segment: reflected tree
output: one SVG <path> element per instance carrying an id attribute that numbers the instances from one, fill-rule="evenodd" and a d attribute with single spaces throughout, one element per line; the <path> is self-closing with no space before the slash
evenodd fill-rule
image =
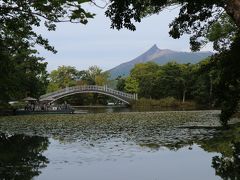
<path id="1" fill-rule="evenodd" d="M 221 131 L 218 133 L 212 138 L 211 139 L 200 142 L 199 143 L 204 150 L 209 152 L 220 153 L 220 155 L 214 156 L 212 159 L 212 166 L 215 170 L 217 176 L 219 176 L 224 180 L 239 180 L 240 178 L 240 138 L 239 133 L 240 135 L 240 129 L 239 125 L 235 125 L 224 131 Z"/>
<path id="2" fill-rule="evenodd" d="M 230 157 L 228 156 L 223 155 L 221 156 L 217 156 L 213 157 L 212 163 L 212 167 L 214 167 L 216 171 L 216 175 L 220 176 L 223 180 L 239 180 L 240 178 L 240 142 L 234 143 L 236 142 L 233 142 L 231 147 L 233 151 L 232 155 Z"/>
<path id="3" fill-rule="evenodd" d="M 5 134 L 0 134 L 0 179 L 7 180 L 11 179 L 20 180 L 29 180 L 36 176 L 37 176 L 41 173 L 40 169 L 45 167 L 49 162 L 47 158 L 42 154 L 47 148 L 49 144 L 49 142 L 47 138 L 35 136 L 15 135 L 10 136 Z"/>

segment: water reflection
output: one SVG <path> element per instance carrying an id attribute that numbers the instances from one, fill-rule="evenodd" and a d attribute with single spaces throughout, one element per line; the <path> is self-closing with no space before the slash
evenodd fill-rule
<path id="1" fill-rule="evenodd" d="M 82 115 L 55 115 L 33 116 L 23 116 L 4 118 L 0 119 L 0 132 L 4 132 L 7 134 L 0 134 L 0 179 L 32 179 L 49 180 L 56 179 L 60 180 L 70 179 L 129 180 L 161 179 L 208 180 L 220 179 L 236 180 L 240 179 L 239 171 L 240 145 L 240 125 L 236 125 L 227 131 L 223 131 L 213 127 L 200 127 L 194 126 L 199 122 L 203 125 L 203 122 L 217 122 L 217 118 L 218 112 L 181 112 L 137 113 L 122 113 L 118 114 L 114 113 Z M 16 135 L 8 135 L 8 131 Z M 189 127 L 189 121 L 193 126 Z M 40 137 L 44 136 L 49 138 Z"/>
<path id="2" fill-rule="evenodd" d="M 36 176 L 40 175 L 41 172 L 40 169 L 46 167 L 47 163 L 49 163 L 48 159 L 42 153 L 48 148 L 49 142 L 47 138 L 35 136 L 15 135 L 9 135 L 1 133 L 0 136 L 0 179 L 5 180 L 15 179 L 18 180 L 29 180 Z"/>
<path id="3" fill-rule="evenodd" d="M 222 179 L 231 180 L 239 180 L 240 178 L 240 142 L 235 143 L 234 141 L 232 144 L 231 150 L 232 148 L 232 154 L 230 155 L 226 155 L 222 154 L 222 156 L 217 156 L 213 157 L 212 163 L 212 167 L 214 167 L 216 171 L 216 175 L 220 176 Z"/>
<path id="4" fill-rule="evenodd" d="M 216 175 L 220 176 L 222 179 L 227 180 L 239 180 L 240 178 L 240 126 L 238 125 L 237 125 L 226 131 L 222 131 L 217 134 L 212 138 L 208 140 L 200 142 L 198 143 L 201 143 L 204 150 L 210 152 L 217 152 L 221 154 L 222 155 L 214 156 L 212 159 L 212 167 L 215 169 Z"/>
<path id="5" fill-rule="evenodd" d="M 69 142 L 65 140 L 62 142 L 51 139 L 51 144 L 48 138 L 36 136 L 14 135 L 0 134 L 0 179 L 14 179 L 29 180 L 33 178 L 39 176 L 37 179 L 53 179 L 51 178 L 64 179 L 69 178 L 71 179 L 84 178 L 103 179 L 122 179 L 120 172 L 124 171 L 129 176 L 124 179 L 142 179 L 148 177 L 151 179 L 157 178 L 161 179 L 170 177 L 175 179 L 181 176 L 181 179 L 217 179 L 218 175 L 221 179 L 236 180 L 240 179 L 240 127 L 237 126 L 227 131 L 219 131 L 212 137 L 201 140 L 194 137 L 188 142 L 184 141 L 174 142 L 168 144 L 157 141 L 153 144 L 153 138 L 150 143 L 134 142 L 129 139 L 124 144 L 123 139 L 116 139 L 109 136 L 107 143 L 91 141 L 91 147 L 84 147 L 81 143 L 81 137 L 75 142 Z M 115 172 L 114 176 L 109 175 L 107 171 L 103 170 L 111 167 Z M 170 174 L 173 170 L 176 174 Z M 171 169 L 162 171 L 165 168 Z M 178 164 L 185 164 L 180 166 Z M 144 170 L 142 174 L 141 169 Z"/>

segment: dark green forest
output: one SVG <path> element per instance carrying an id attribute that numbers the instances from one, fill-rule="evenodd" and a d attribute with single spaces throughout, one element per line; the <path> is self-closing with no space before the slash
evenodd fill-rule
<path id="1" fill-rule="evenodd" d="M 132 69 L 129 77 L 123 78 L 118 78 L 118 82 L 117 86 L 118 90 L 134 93 L 138 93 L 140 98 L 153 99 L 160 99 L 170 97 L 172 97 L 183 103 L 187 101 L 193 100 L 200 104 L 214 106 L 216 102 L 215 95 L 215 89 L 217 82 L 217 73 L 213 70 L 209 71 L 203 71 L 203 67 L 204 68 L 209 65 L 210 61 L 208 59 L 196 64 L 178 64 L 175 62 L 170 62 L 164 65 L 159 65 L 155 63 L 150 62 L 148 63 L 138 64 Z"/>

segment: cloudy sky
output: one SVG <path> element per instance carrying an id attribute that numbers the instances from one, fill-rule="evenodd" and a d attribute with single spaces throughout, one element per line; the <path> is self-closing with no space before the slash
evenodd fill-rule
<path id="1" fill-rule="evenodd" d="M 58 52 L 56 55 L 41 48 L 38 48 L 41 56 L 45 57 L 48 64 L 48 71 L 55 69 L 59 66 L 66 65 L 74 66 L 80 70 L 87 69 L 89 66 L 96 65 L 105 70 L 110 69 L 124 62 L 129 61 L 136 57 L 147 50 L 155 44 L 161 49 L 170 49 L 178 51 L 189 51 L 189 37 L 185 36 L 177 40 L 172 39 L 168 34 L 169 28 L 169 24 L 175 17 L 178 13 L 178 9 L 173 7 L 166 9 L 158 15 L 154 15 L 143 19 L 141 23 L 137 25 L 137 30 L 133 32 L 125 29 L 119 31 L 110 28 L 110 20 L 104 16 L 105 9 L 101 9 L 93 6 L 87 6 L 84 8 L 96 13 L 95 18 L 90 20 L 87 25 L 64 23 L 58 24 L 56 32 L 49 32 L 43 28 L 38 30 L 43 36 L 49 39 L 51 45 L 55 47 Z M 203 48 L 203 50 L 211 50 L 210 46 Z"/>

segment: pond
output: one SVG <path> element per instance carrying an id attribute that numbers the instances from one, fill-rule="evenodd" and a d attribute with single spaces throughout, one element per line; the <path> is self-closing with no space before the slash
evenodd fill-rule
<path id="1" fill-rule="evenodd" d="M 168 111 L 185 111 L 200 110 L 198 109 L 204 110 L 208 110 L 209 108 L 206 109 L 206 107 L 199 107 L 195 106 L 191 107 L 171 107 L 149 106 L 127 107 L 129 106 L 73 106 L 74 109 L 76 114 L 84 112 L 87 113 L 107 113 L 126 112 L 149 112 Z"/>
<path id="2" fill-rule="evenodd" d="M 160 179 L 169 180 L 175 179 L 193 180 L 201 180 L 228 179 L 235 180 L 240 179 L 240 126 L 238 123 L 233 125 L 230 129 L 224 131 L 220 129 L 218 119 L 219 111 L 194 111 L 182 112 L 173 111 L 169 112 L 153 112 L 109 113 L 74 115 L 49 115 L 27 116 L 12 116 L 0 118 L 0 179 L 34 179 L 45 180 L 60 179 L 109 180 L 156 180 Z M 235 118 L 231 123 L 239 122 L 239 119 Z"/>

